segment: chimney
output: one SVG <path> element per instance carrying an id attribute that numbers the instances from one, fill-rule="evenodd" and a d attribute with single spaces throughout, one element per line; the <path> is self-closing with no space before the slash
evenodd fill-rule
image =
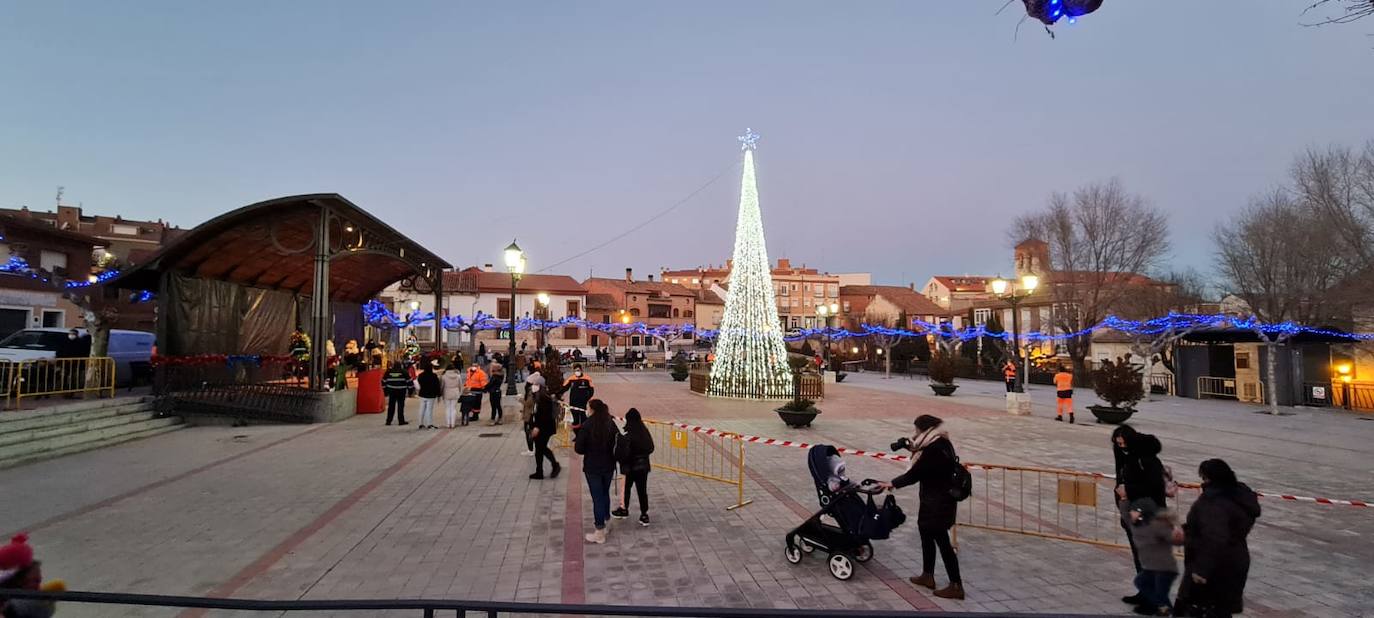
<path id="1" fill-rule="evenodd" d="M 627 267 L 625 270 L 625 281 L 628 283 L 633 283 L 633 273 L 632 268 Z"/>
<path id="2" fill-rule="evenodd" d="M 493 264 L 488 263 L 483 265 L 483 271 L 488 272 L 492 272 L 494 271 L 493 266 Z"/>
<path id="3" fill-rule="evenodd" d="M 787 270 L 791 267 L 789 259 L 785 258 L 778 258 L 778 270 Z"/>
<path id="4" fill-rule="evenodd" d="M 648 282 L 654 282 L 654 275 L 652 274 L 648 274 L 647 277 Z"/>
<path id="5" fill-rule="evenodd" d="M 915 287 L 915 286 L 914 282 L 910 282 L 912 283 L 909 283 L 909 289 L 913 291 L 914 291 Z"/>

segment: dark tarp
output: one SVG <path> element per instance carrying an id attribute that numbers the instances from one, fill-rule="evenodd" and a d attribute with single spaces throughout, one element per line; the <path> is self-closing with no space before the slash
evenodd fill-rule
<path id="1" fill-rule="evenodd" d="M 337 353 L 342 354 L 345 343 L 351 340 L 357 341 L 360 349 L 364 343 L 364 319 L 361 305 L 355 303 L 341 302 L 335 301 L 332 305 L 333 321 L 334 325 L 333 332 Z"/>
<path id="2" fill-rule="evenodd" d="M 291 335 L 296 325 L 294 320 L 297 302 L 295 296 L 285 292 L 266 290 L 255 288 L 246 288 L 246 301 L 239 332 L 239 353 L 244 354 L 269 355 L 281 355 L 286 353 L 289 347 Z"/>
<path id="3" fill-rule="evenodd" d="M 167 317 L 158 321 L 160 353 L 173 356 L 208 354 L 249 354 L 282 355 L 287 353 L 290 336 L 296 325 L 294 320 L 299 300 L 290 293 L 245 287 L 228 282 L 166 274 L 159 310 Z"/>

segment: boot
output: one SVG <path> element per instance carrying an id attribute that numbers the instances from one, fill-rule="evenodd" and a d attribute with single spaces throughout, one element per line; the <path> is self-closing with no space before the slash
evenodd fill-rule
<path id="1" fill-rule="evenodd" d="M 606 541 L 606 533 L 604 529 L 598 529 L 593 532 L 586 534 L 585 539 L 588 543 L 599 544 L 604 544 Z"/>
<path id="2" fill-rule="evenodd" d="M 559 475 L 561 470 L 561 466 L 557 463 L 553 463 L 550 478 L 557 478 Z"/>
<path id="3" fill-rule="evenodd" d="M 1057 415 L 1055 420 L 1058 422 L 1062 422 L 1064 420 L 1062 416 L 1063 415 Z"/>
<path id="4" fill-rule="evenodd" d="M 933 574 L 927 573 L 920 574 L 922 575 L 910 577 L 909 580 L 912 584 L 929 589 L 934 590 L 936 587 L 936 583 Z"/>
<path id="5" fill-rule="evenodd" d="M 1075 420 L 1074 413 L 1071 412 L 1069 416 L 1069 424 L 1074 424 Z"/>
<path id="6" fill-rule="evenodd" d="M 934 594 L 936 597 L 956 600 L 965 600 L 965 594 L 961 583 L 951 583 L 946 587 L 935 591 Z"/>

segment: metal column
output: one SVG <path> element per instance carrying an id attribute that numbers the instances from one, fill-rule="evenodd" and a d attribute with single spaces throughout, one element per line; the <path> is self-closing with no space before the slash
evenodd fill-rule
<path id="1" fill-rule="evenodd" d="M 315 238 L 314 276 L 311 299 L 310 325 L 308 331 L 311 338 L 309 384 L 310 390 L 324 390 L 327 383 L 325 379 L 327 370 L 326 341 L 332 334 L 331 306 L 330 302 L 329 269 L 330 253 L 329 224 L 332 214 L 329 208 L 321 206 Z"/>

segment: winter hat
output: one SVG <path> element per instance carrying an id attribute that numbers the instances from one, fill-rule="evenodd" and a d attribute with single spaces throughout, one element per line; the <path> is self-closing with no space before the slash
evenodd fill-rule
<path id="1" fill-rule="evenodd" d="M 943 422 L 941 419 L 932 415 L 924 414 L 916 418 L 914 424 L 918 431 L 925 432 L 940 426 Z"/>
<path id="2" fill-rule="evenodd" d="M 1159 510 L 1159 505 L 1152 499 L 1147 497 L 1135 500 L 1130 503 L 1130 510 L 1135 511 L 1140 513 L 1142 521 L 1147 521 L 1153 517 Z"/>
<path id="3" fill-rule="evenodd" d="M 34 561 L 32 548 L 27 542 L 29 537 L 22 533 L 14 536 L 8 544 L 0 547 L 0 581 L 7 580 L 19 571 L 32 565 Z"/>

